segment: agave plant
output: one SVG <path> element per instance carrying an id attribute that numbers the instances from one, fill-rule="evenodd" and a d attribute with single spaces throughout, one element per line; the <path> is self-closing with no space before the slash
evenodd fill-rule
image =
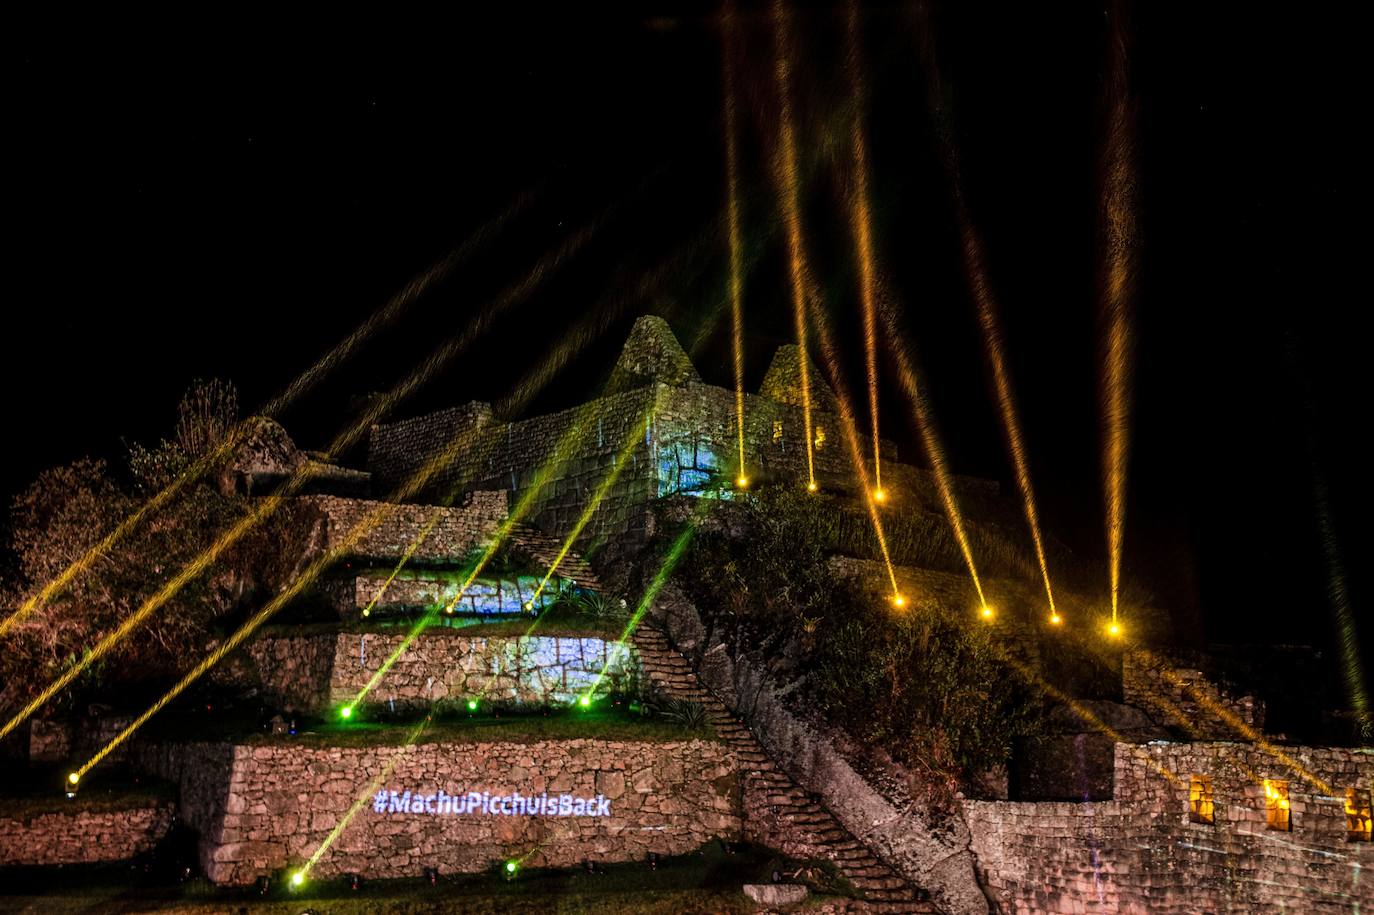
<path id="1" fill-rule="evenodd" d="M 576 603 L 577 609 L 590 616 L 599 618 L 609 616 L 613 610 L 613 604 L 604 596 L 598 592 L 589 590 L 583 590 L 577 596 Z"/>
<path id="2" fill-rule="evenodd" d="M 706 707 L 700 702 L 691 699 L 669 698 L 663 703 L 661 714 L 664 719 L 689 730 L 701 730 L 707 726 L 708 718 Z"/>

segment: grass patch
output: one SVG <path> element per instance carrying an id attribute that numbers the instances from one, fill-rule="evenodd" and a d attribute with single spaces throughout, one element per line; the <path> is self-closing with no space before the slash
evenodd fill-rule
<path id="1" fill-rule="evenodd" d="M 582 869 L 525 869 L 509 882 L 494 872 L 441 877 L 434 885 L 419 879 L 364 881 L 356 892 L 340 880 L 312 881 L 296 892 L 288 891 L 280 874 L 265 898 L 250 888 L 218 888 L 201 879 L 180 883 L 155 869 L 146 872 L 109 866 L 0 872 L 0 907 L 8 911 L 80 912 L 139 912 L 154 911 L 196 913 L 235 911 L 242 905 L 252 911 L 295 915 L 304 911 L 328 912 L 332 915 L 360 915 L 379 911 L 427 913 L 581 912 L 614 915 L 672 915 L 679 913 L 746 913 L 758 910 L 740 891 L 744 883 L 770 882 L 774 870 L 791 876 L 806 865 L 757 846 L 727 847 L 714 841 L 691 854 L 661 859 L 654 870 L 644 863 L 598 864 L 594 874 Z M 843 893 L 828 866 L 806 868 L 812 888 L 823 893 Z"/>
<path id="2" fill-rule="evenodd" d="M 4 788 L 0 795 L 0 816 L 27 822 L 36 816 L 85 812 L 110 812 L 144 807 L 159 801 L 176 799 L 176 787 L 163 781 L 132 775 L 117 768 L 92 770 L 82 782 L 74 797 L 68 798 L 65 793 L 67 770 L 61 766 L 7 766 L 0 776 Z"/>
<path id="3" fill-rule="evenodd" d="M 415 742 L 515 742 L 528 743 L 576 739 L 661 742 L 692 739 L 719 740 L 711 726 L 695 727 L 661 714 L 646 715 L 630 710 L 628 700 L 601 696 L 589 709 L 551 707 L 543 709 L 485 707 L 473 714 L 466 713 L 461 700 L 443 703 Z M 273 735 L 266 733 L 258 715 L 251 709 L 219 709 L 207 712 L 202 705 L 164 713 L 149 724 L 149 740 L 175 742 L 219 742 L 254 745 L 290 745 L 356 747 L 395 746 L 404 745 L 424 716 L 412 711 L 389 714 L 385 705 L 359 707 L 348 722 L 335 717 L 324 719 L 297 719 L 296 734 Z M 50 784 L 60 784 L 60 777 Z"/>
<path id="4" fill-rule="evenodd" d="M 437 634 L 451 634 L 469 637 L 518 637 L 524 635 L 543 636 L 619 638 L 624 622 L 554 607 L 536 619 L 533 615 L 476 618 L 472 617 L 438 615 L 427 630 Z M 392 615 L 376 619 L 359 619 L 299 624 L 279 624 L 262 627 L 260 637 L 281 637 L 348 634 L 404 635 L 426 616 L 425 611 L 417 610 L 405 616 Z"/>

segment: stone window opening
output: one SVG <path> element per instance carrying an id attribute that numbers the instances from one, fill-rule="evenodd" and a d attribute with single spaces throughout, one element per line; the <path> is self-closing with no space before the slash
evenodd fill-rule
<path id="1" fill-rule="evenodd" d="M 1289 783 L 1285 780 L 1265 779 L 1263 783 L 1265 799 L 1266 826 L 1268 830 L 1286 832 L 1291 831 L 1291 815 L 1289 795 Z"/>
<path id="2" fill-rule="evenodd" d="M 1189 795 L 1189 820 L 1193 823 L 1211 825 L 1215 823 L 1214 816 L 1213 785 L 1211 777 L 1201 775 L 1193 775 L 1190 782 Z"/>
<path id="3" fill-rule="evenodd" d="M 1367 789 L 1352 788 L 1347 788 L 1344 808 L 1347 819 L 1347 840 L 1353 842 L 1361 841 L 1370 843 L 1372 831 L 1374 833 L 1374 819 L 1371 808 L 1371 792 Z"/>

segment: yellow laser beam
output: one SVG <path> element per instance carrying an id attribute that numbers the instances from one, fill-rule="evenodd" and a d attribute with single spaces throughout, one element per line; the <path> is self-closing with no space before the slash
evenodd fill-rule
<path id="1" fill-rule="evenodd" d="M 865 349 L 874 470 L 873 500 L 882 503 L 886 497 L 882 484 L 879 421 L 878 334 L 874 300 L 876 287 L 873 252 L 871 208 L 864 117 L 866 94 L 862 76 L 861 19 L 857 0 L 850 0 L 847 11 L 847 67 L 855 108 L 850 128 L 851 152 L 854 186 L 850 194 L 851 222 L 859 270 L 858 276 Z"/>
<path id="2" fill-rule="evenodd" d="M 1104 335 L 1103 344 L 1101 406 L 1104 427 L 1103 450 L 1103 478 L 1112 620 L 1118 617 L 1125 517 L 1129 445 L 1131 340 L 1130 300 L 1136 267 L 1136 198 L 1134 122 L 1130 101 L 1124 26 L 1121 15 L 1111 15 L 1108 92 L 1109 111 L 1103 150 L 1103 203 L 1101 214 L 1103 277 L 1101 295 Z"/>
<path id="3" fill-rule="evenodd" d="M 736 403 L 736 426 L 738 446 L 737 484 L 742 490 L 748 486 L 745 441 L 744 351 L 742 242 L 740 226 L 736 123 L 735 82 L 733 52 L 734 13 L 732 4 L 727 0 L 725 20 L 723 24 L 723 81 L 727 190 L 727 235 L 729 251 L 729 295 L 732 319 L 733 357 Z"/>
<path id="4" fill-rule="evenodd" d="M 886 303 L 887 297 L 881 297 L 879 311 L 898 366 L 899 382 L 911 405 L 916 426 L 929 462 L 939 496 L 974 585 L 980 607 L 988 606 L 960 509 L 954 495 L 952 480 L 945 454 L 930 407 L 918 382 L 913 360 L 902 343 L 903 336 L 895 314 Z"/>
<path id="5" fill-rule="evenodd" d="M 386 763 L 376 777 L 370 782 L 368 787 L 355 801 L 300 870 L 292 878 L 299 877 L 302 882 L 308 877 L 309 873 L 338 838 L 361 809 L 374 798 L 376 794 L 383 786 L 405 754 L 405 749 L 414 744 L 432 719 L 428 716 L 418 723 L 408 734 L 405 742 Z"/>
<path id="6" fill-rule="evenodd" d="M 802 399 L 808 475 L 808 491 L 817 491 L 814 464 L 814 440 L 809 370 L 806 295 L 807 262 L 802 233 L 799 176 L 796 160 L 796 144 L 791 103 L 789 31 L 790 15 L 783 0 L 773 0 L 774 52 L 774 73 L 779 101 L 778 148 L 775 157 L 775 176 L 786 229 L 788 253 L 788 268 L 799 357 L 799 382 Z"/>
<path id="7" fill-rule="evenodd" d="M 922 58 L 925 64 L 929 103 L 935 118 L 937 139 L 941 146 L 962 244 L 962 263 L 977 313 L 985 350 L 991 369 L 1004 434 L 1047 597 L 1050 623 L 1058 626 L 1063 620 L 1055 601 L 1021 427 L 1006 359 L 1004 338 L 987 268 L 984 245 L 965 200 L 959 151 L 948 103 L 941 93 L 942 82 L 934 51 L 934 43 L 929 16 L 922 16 Z"/>
<path id="8" fill-rule="evenodd" d="M 261 414 L 270 417 L 275 416 L 312 388 L 330 371 L 351 357 L 367 340 L 390 323 L 411 304 L 463 262 L 529 205 L 534 196 L 527 191 L 437 263 L 415 277 L 380 309 L 302 374 L 262 409 Z M 184 472 L 153 496 L 23 603 L 18 610 L 0 623 L 0 638 L 52 598 L 148 518 L 169 504 L 178 494 L 228 457 L 252 429 L 252 418 L 235 426 L 212 451 L 200 457 Z"/>
<path id="9" fill-rule="evenodd" d="M 287 497 L 295 493 L 307 480 L 311 471 L 308 465 L 302 465 L 276 493 L 260 501 L 251 512 L 218 538 L 132 614 L 0 728 L 0 739 L 8 734 L 55 694 L 70 683 L 191 581 L 200 575 L 230 547 L 277 510 Z M 497 315 L 527 297 L 565 260 L 587 243 L 596 223 L 574 234 L 557 250 L 537 263 L 529 275 L 489 304 L 463 334 L 446 342 L 399 384 L 384 396 L 374 400 L 357 420 L 337 436 L 326 452 L 330 457 L 347 449 L 390 408 L 413 392 L 484 332 Z"/>
<path id="10" fill-rule="evenodd" d="M 811 297 L 811 319 L 816 329 L 822 355 L 830 372 L 844 435 L 862 492 L 869 492 L 869 480 L 864 463 L 857 423 L 854 418 L 847 387 L 844 383 L 838 352 L 817 292 L 813 287 Z M 891 584 L 894 605 L 901 609 L 905 602 L 900 593 L 881 518 L 874 500 L 866 498 L 862 501 L 870 517 Z"/>

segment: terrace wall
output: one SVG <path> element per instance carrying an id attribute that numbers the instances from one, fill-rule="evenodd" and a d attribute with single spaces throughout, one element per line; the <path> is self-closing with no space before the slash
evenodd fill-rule
<path id="1" fill-rule="evenodd" d="M 123 861 L 151 851 L 167 833 L 173 821 L 174 805 L 170 800 L 150 800 L 118 809 L 77 809 L 22 817 L 0 816 L 0 867 L 23 866 L 44 866 Z"/>
<path id="2" fill-rule="evenodd" d="M 223 751 L 194 744 L 144 749 L 143 762 L 156 771 L 182 777 L 183 816 L 200 831 L 200 865 L 210 881 L 242 885 L 286 867 L 298 867 L 315 852 L 360 798 L 366 800 L 311 872 L 321 878 L 353 873 L 374 879 L 422 876 L 428 866 L 443 873 L 484 871 L 514 857 L 526 867 L 569 867 L 588 859 L 607 862 L 641 860 L 649 853 L 684 854 L 715 838 L 737 840 L 742 828 L 740 793 L 732 750 L 714 741 L 629 742 L 586 739 L 556 742 L 432 743 L 408 746 L 324 748 L 301 743 L 229 747 L 229 771 L 214 763 Z M 451 796 L 474 792 L 502 796 L 568 795 L 605 801 L 604 815 L 514 815 L 481 812 L 439 813 L 439 790 Z M 395 790 L 398 803 L 406 796 L 433 799 L 417 811 L 392 809 L 389 792 Z M 222 807 L 195 806 L 196 796 L 225 797 Z M 387 790 L 377 809 L 373 795 Z M 205 773 L 198 772 L 203 761 L 212 763 Z"/>
<path id="3" fill-rule="evenodd" d="M 1374 784 L 1374 754 L 1367 750 L 1281 747 L 1289 763 L 1250 744 L 1212 742 L 1115 745 L 1115 799 L 1100 803 L 963 801 L 980 873 L 1003 911 L 1017 913 L 1130 913 L 1174 915 L 1189 913 L 1347 913 L 1374 902 L 1374 882 L 1366 877 L 1374 859 L 1370 842 L 1347 841 L 1344 793 L 1350 786 L 1368 791 Z M 1292 832 L 1268 831 L 1262 778 L 1289 780 Z M 1213 779 L 1215 823 L 1208 825 L 1189 822 L 1188 783 L 1194 773 Z"/>
<path id="4" fill-rule="evenodd" d="M 419 541 L 411 560 L 448 562 L 465 557 L 475 548 L 491 541 L 508 513 L 507 493 L 503 490 L 466 492 L 453 506 L 397 504 L 332 496 L 302 496 L 295 501 L 303 510 L 307 525 L 314 531 L 313 547 L 321 553 L 335 548 L 356 525 L 380 509 L 379 518 L 347 552 L 352 556 L 365 560 L 394 561 Z"/>
<path id="5" fill-rule="evenodd" d="M 568 705 L 595 682 L 598 695 L 618 690 L 639 672 L 639 657 L 632 643 L 619 646 L 611 639 L 581 636 L 478 637 L 464 635 L 462 630 L 437 627 L 426 630 L 406 648 L 368 694 L 367 702 L 413 708 L 480 695 L 485 702 L 530 705 Z M 405 628 L 382 632 L 265 636 L 251 642 L 228 676 L 256 685 L 269 702 L 291 711 L 320 713 L 355 697 L 407 637 Z"/>

